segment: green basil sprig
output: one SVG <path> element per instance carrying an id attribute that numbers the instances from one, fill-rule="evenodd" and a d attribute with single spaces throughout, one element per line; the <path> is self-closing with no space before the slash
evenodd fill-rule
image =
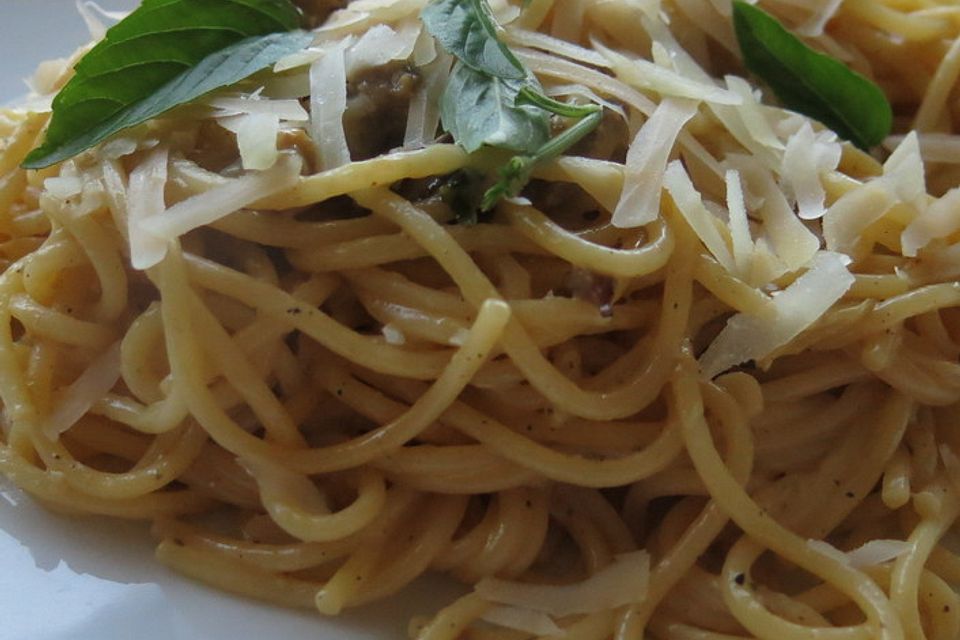
<path id="1" fill-rule="evenodd" d="M 42 168 L 65 160 L 105 140 L 119 131 L 137 125 L 219 88 L 233 84 L 271 65 L 280 59 L 309 45 L 314 36 L 299 29 L 301 18 L 299 11 L 289 0 L 144 0 L 139 8 L 107 31 L 105 38 L 75 65 L 75 75 L 54 98 L 52 117 L 43 144 L 28 155 L 22 166 L 29 169 Z"/>
<path id="2" fill-rule="evenodd" d="M 865 149 L 879 144 L 890 132 L 892 125 L 892 109 L 881 88 L 834 58 L 813 50 L 788 31 L 774 18 L 762 10 L 741 0 L 733 0 L 733 13 L 735 32 L 747 68 L 766 82 L 786 107 L 818 120 L 842 137 Z"/>
<path id="3" fill-rule="evenodd" d="M 428 31 L 456 60 L 441 100 L 441 119 L 443 127 L 463 149 L 471 153 L 485 146 L 507 149 L 519 153 L 498 171 L 498 180 L 484 194 L 479 204 L 481 211 L 490 211 L 501 198 L 515 196 L 526 183 L 534 164 L 561 154 L 595 128 L 600 122 L 602 108 L 598 105 L 579 106 L 566 104 L 545 96 L 536 78 L 519 60 L 499 36 L 499 29 L 485 0 L 434 0 L 423 9 L 421 16 Z M 550 114 L 576 119 L 575 123 L 554 138 L 550 137 Z M 457 182 L 475 187 L 476 179 Z M 460 213 L 457 219 L 470 220 L 473 216 Z"/>

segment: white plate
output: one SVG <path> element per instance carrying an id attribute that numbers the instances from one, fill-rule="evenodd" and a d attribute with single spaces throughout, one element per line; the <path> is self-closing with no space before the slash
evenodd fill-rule
<path id="1" fill-rule="evenodd" d="M 0 477 L 0 640 L 260 640 L 267 637 L 288 640 L 404 638 L 409 616 L 433 612 L 453 597 L 454 590 L 441 578 L 427 578 L 386 602 L 351 611 L 334 621 L 310 612 L 283 609 L 218 592 L 174 574 L 153 559 L 153 542 L 145 525 L 98 518 L 65 517 L 44 510 Z M 23 81 L 43 59 L 68 55 L 88 37 L 73 0 L 0 0 L 0 105 L 26 93 Z M 100 0 L 107 9 L 133 8 L 133 0 Z"/>

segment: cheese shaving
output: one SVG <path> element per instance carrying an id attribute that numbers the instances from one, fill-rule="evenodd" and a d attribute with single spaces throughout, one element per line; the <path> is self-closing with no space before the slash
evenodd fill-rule
<path id="1" fill-rule="evenodd" d="M 750 282 L 753 267 L 754 245 L 750 231 L 745 200 L 741 181 L 739 173 L 734 170 L 728 170 L 725 175 L 725 179 L 727 194 L 727 203 L 729 214 L 729 224 L 733 253 L 733 258 L 737 275 L 746 282 Z"/>
<path id="2" fill-rule="evenodd" d="M 480 617 L 484 621 L 502 627 L 540 636 L 551 636 L 562 637 L 566 632 L 556 624 L 551 617 L 542 612 L 516 607 L 500 606 L 489 609 Z"/>
<path id="3" fill-rule="evenodd" d="M 612 218 L 612 224 L 617 227 L 626 228 L 646 225 L 658 217 L 660 209 L 661 189 L 667 162 L 682 128 L 696 114 L 698 106 L 696 101 L 668 98 L 663 100 L 653 114 L 639 130 L 630 146 L 627 155 L 623 188 Z"/>
<path id="4" fill-rule="evenodd" d="M 103 38 L 107 30 L 104 20 L 108 20 L 112 22 L 121 20 L 127 16 L 127 12 L 117 11 L 109 11 L 102 8 L 97 3 L 90 0 L 76 0 L 76 7 L 86 26 L 93 41 L 98 41 Z"/>
<path id="5" fill-rule="evenodd" d="M 722 234 L 718 218 L 708 210 L 680 161 L 673 161 L 667 168 L 664 178 L 664 184 L 681 214 L 706 247 L 727 271 L 736 273 L 737 269 L 730 247 Z"/>
<path id="6" fill-rule="evenodd" d="M 960 207 L 960 186 L 952 189 L 929 205 L 926 210 L 908 225 L 901 235 L 902 252 L 906 256 L 913 257 L 917 256 L 918 252 L 934 240 L 947 237 L 960 230 L 960 216 L 956 215 Z"/>
<path id="7" fill-rule="evenodd" d="M 121 347 L 118 341 L 105 350 L 63 393 L 52 411 L 43 421 L 43 433 L 52 440 L 56 440 L 62 433 L 67 431 L 116 385 L 119 380 L 121 372 Z"/>
<path id="8" fill-rule="evenodd" d="M 246 114 L 257 115 L 269 115 L 281 120 L 293 122 L 305 122 L 309 120 L 309 115 L 297 99 L 266 99 L 259 96 L 219 96 L 208 101 L 208 105 L 219 110 L 218 117 Z"/>
<path id="9" fill-rule="evenodd" d="M 412 53 L 420 33 L 419 22 L 409 22 L 398 32 L 386 25 L 377 25 L 365 33 L 350 47 L 346 51 L 345 63 L 347 78 L 360 70 L 380 66 L 392 60 L 402 60 L 408 58 Z"/>
<path id="10" fill-rule="evenodd" d="M 160 146 L 150 152 L 145 160 L 131 172 L 126 198 L 128 205 L 128 215 L 127 226 L 132 266 L 136 269 L 146 269 L 160 262 L 166 253 L 166 239 L 156 235 L 143 227 L 144 221 L 162 214 L 165 209 L 164 190 L 167 180 L 168 149 L 164 146 Z"/>
<path id="11" fill-rule="evenodd" d="M 855 568 L 864 568 L 876 566 L 890 562 L 909 552 L 912 545 L 904 540 L 880 539 L 870 541 L 851 551 L 846 554 L 850 564 Z"/>
<path id="12" fill-rule="evenodd" d="M 796 205 L 800 218 L 807 220 L 817 219 L 823 216 L 825 212 L 824 203 L 827 196 L 821 181 L 821 176 L 836 169 L 839 164 L 842 149 L 834 134 L 828 131 L 814 132 L 809 122 L 804 122 L 803 126 L 789 138 L 784 152 L 780 169 L 781 181 L 784 191 Z"/>
<path id="13" fill-rule="evenodd" d="M 238 147 L 240 153 L 242 165 L 245 170 L 267 170 L 275 164 L 279 156 L 277 141 L 280 129 L 280 121 L 277 116 L 270 114 L 248 114 L 241 116 L 236 131 Z"/>
<path id="14" fill-rule="evenodd" d="M 639 58 L 630 58 L 607 47 L 595 39 L 592 44 L 609 62 L 616 76 L 628 84 L 644 91 L 652 91 L 664 96 L 670 96 L 726 105 L 738 105 L 742 103 L 741 97 L 735 93 L 719 87 L 709 82 L 701 82 L 649 61 Z"/>
<path id="15" fill-rule="evenodd" d="M 854 282 L 854 278 L 847 269 L 849 259 L 845 256 L 831 252 L 819 252 L 808 270 L 772 299 L 773 313 L 771 318 L 759 318 L 743 313 L 737 314 L 728 321 L 725 327 L 700 358 L 701 371 L 705 377 L 712 378 L 732 367 L 751 361 L 758 361 L 787 343 L 815 322 L 836 302 L 842 297 Z"/>
<path id="16" fill-rule="evenodd" d="M 249 173 L 241 177 L 227 181 L 216 187 L 187 199 L 164 211 L 157 212 L 137 221 L 139 229 L 162 243 L 163 251 L 153 251 L 144 256 L 135 256 L 134 266 L 139 269 L 145 269 L 158 263 L 165 253 L 166 242 L 177 238 L 193 229 L 208 225 L 261 199 L 289 188 L 297 183 L 302 163 L 300 157 L 292 154 L 283 154 L 275 165 L 266 171 Z"/>
<path id="17" fill-rule="evenodd" d="M 878 539 L 872 540 L 849 552 L 844 552 L 824 540 L 808 539 L 807 544 L 810 548 L 847 566 L 857 569 L 863 569 L 878 566 L 895 560 L 904 554 L 909 552 L 912 545 L 906 541 L 887 539 Z"/>
<path id="18" fill-rule="evenodd" d="M 44 188 L 48 195 L 61 200 L 65 200 L 71 197 L 82 193 L 84 185 L 83 179 L 77 176 L 58 176 L 49 178 L 44 181 Z"/>
<path id="19" fill-rule="evenodd" d="M 601 68 L 610 68 L 611 64 L 605 56 L 593 50 L 582 47 L 574 43 L 559 39 L 547 34 L 521 29 L 513 28 L 507 30 L 507 39 L 512 44 L 542 50 L 575 61 Z"/>
<path id="20" fill-rule="evenodd" d="M 799 34 L 811 37 L 817 37 L 822 35 L 827 24 L 836 14 L 844 0 L 819 0 L 818 5 L 812 15 L 796 29 Z"/>
<path id="21" fill-rule="evenodd" d="M 893 203 L 889 191 L 877 183 L 869 183 L 844 194 L 828 209 L 823 219 L 823 233 L 827 249 L 844 253 L 856 258 L 858 244 L 861 239 L 861 234 L 872 224 L 884 216 Z"/>
<path id="22" fill-rule="evenodd" d="M 561 616 L 592 613 L 600 610 L 612 609 L 643 600 L 648 588 L 650 559 L 647 551 L 636 551 L 617 555 L 613 562 L 582 582 L 560 585 L 522 583 L 487 577 L 476 584 L 475 590 L 480 596 L 489 601 L 544 613 L 553 616 Z"/>
<path id="23" fill-rule="evenodd" d="M 402 330 L 395 325 L 391 324 L 387 324 L 382 327 L 382 333 L 386 342 L 392 345 L 404 345 L 406 342 L 406 337 Z"/>
<path id="24" fill-rule="evenodd" d="M 350 163 L 350 153 L 343 124 L 343 115 L 346 109 L 347 94 L 346 89 L 345 42 L 328 51 L 310 67 L 311 107 L 311 134 L 319 152 L 321 169 L 328 170 Z"/>
<path id="25" fill-rule="evenodd" d="M 907 135 L 917 135 L 923 162 L 956 164 L 960 162 L 960 135 L 941 133 L 922 133 L 918 135 L 915 131 Z M 888 150 L 895 150 L 907 136 L 890 136 L 882 143 Z"/>
<path id="26" fill-rule="evenodd" d="M 434 140 L 440 123 L 440 98 L 446 85 L 452 62 L 452 56 L 440 50 L 432 62 L 420 70 L 422 80 L 412 98 L 409 106 L 403 146 L 408 149 L 423 147 Z"/>
<path id="27" fill-rule="evenodd" d="M 896 148 L 884 164 L 882 181 L 900 201 L 914 205 L 919 211 L 925 207 L 927 200 L 927 192 L 925 176 L 924 162 L 921 152 L 919 139 L 916 132 L 910 132 Z"/>
<path id="28" fill-rule="evenodd" d="M 739 117 L 745 129 L 756 142 L 775 151 L 783 151 L 785 147 L 771 126 L 766 116 L 769 108 L 761 104 L 758 97 L 748 82 L 739 76 L 726 75 L 725 81 L 729 90 L 741 98 Z"/>
<path id="29" fill-rule="evenodd" d="M 820 239 L 797 217 L 770 171 L 763 163 L 752 157 L 730 153 L 727 157 L 727 163 L 739 170 L 748 190 L 761 200 L 761 204 L 756 212 L 762 221 L 762 233 L 777 257 L 788 271 L 794 271 L 806 265 L 820 247 Z"/>

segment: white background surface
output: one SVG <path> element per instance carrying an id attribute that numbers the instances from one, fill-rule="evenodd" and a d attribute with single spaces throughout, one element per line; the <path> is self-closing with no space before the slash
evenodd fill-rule
<path id="1" fill-rule="evenodd" d="M 105 519 L 64 517 L 45 511 L 0 477 L 0 640 L 308 640 L 341 638 L 346 640 L 404 638 L 410 615 L 431 613 L 453 597 L 449 582 L 429 578 L 389 601 L 354 610 L 333 622 L 311 612 L 282 609 L 215 591 L 176 575 L 153 559 L 153 544 L 147 525 Z M 44 58 L 65 56 L 87 40 L 87 31 L 71 0 L 0 0 L 0 105 L 26 92 L 23 81 Z M 106 9 L 132 8 L 133 0 L 100 0 Z"/>

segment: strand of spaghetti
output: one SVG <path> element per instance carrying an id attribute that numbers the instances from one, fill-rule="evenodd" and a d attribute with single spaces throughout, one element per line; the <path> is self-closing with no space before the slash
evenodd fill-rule
<path id="1" fill-rule="evenodd" d="M 703 477 L 712 497 L 737 524 L 754 539 L 803 568 L 832 582 L 863 610 L 868 622 L 866 627 L 861 627 L 863 634 L 875 633 L 878 638 L 898 639 L 903 637 L 902 627 L 884 595 L 874 583 L 860 572 L 814 551 L 795 535 L 765 515 L 738 484 L 724 464 L 712 443 L 712 437 L 703 418 L 702 402 L 692 375 L 687 377 L 693 366 L 691 361 L 683 360 L 673 386 L 674 397 L 686 446 L 696 468 Z M 749 613 L 756 613 L 750 604 L 739 599 L 746 591 L 737 584 L 736 575 L 725 573 L 726 584 L 724 591 L 725 601 L 731 609 L 739 614 L 738 619 L 756 633 L 760 632 L 761 626 L 751 627 Z M 910 405 L 902 396 L 894 395 L 887 402 L 893 410 Z M 890 412 L 893 420 L 901 418 L 903 410 Z"/>
<path id="2" fill-rule="evenodd" d="M 272 211 L 240 210 L 213 223 L 211 227 L 239 239 L 265 246 L 308 249 L 357 240 L 371 236 L 385 235 L 396 229 L 391 224 L 374 217 L 368 217 L 317 222 L 307 222 Z"/>
<path id="3" fill-rule="evenodd" d="M 0 277 L 0 396 L 7 419 L 10 423 L 9 431 L 6 435 L 6 444 L 11 450 L 10 455 L 22 456 L 28 460 L 34 457 L 29 441 L 31 432 L 36 430 L 37 412 L 24 379 L 21 375 L 14 344 L 11 326 L 12 315 L 10 308 L 10 297 L 19 290 L 15 268 L 6 270 Z"/>
<path id="4" fill-rule="evenodd" d="M 161 293 L 164 297 L 164 318 L 167 329 L 167 342 L 175 381 L 192 412 L 208 432 L 220 445 L 242 457 L 255 458 L 283 458 L 288 468 L 310 473 L 350 468 L 363 464 L 400 446 L 430 425 L 459 394 L 486 359 L 499 338 L 510 314 L 508 305 L 498 300 L 490 300 L 484 304 L 462 347 L 457 350 L 449 365 L 425 394 L 400 418 L 369 433 L 342 444 L 302 451 L 278 447 L 244 432 L 216 404 L 199 374 L 199 348 L 191 330 L 188 308 L 189 292 L 186 266 L 179 252 L 172 252 L 159 272 Z"/>
<path id="5" fill-rule="evenodd" d="M 210 499 L 190 490 L 156 492 L 134 498 L 108 499 L 81 493 L 72 488 L 61 476 L 47 473 L 38 468 L 6 446 L 0 448 L 0 471 L 14 483 L 35 497 L 67 511 L 78 511 L 127 519 L 150 520 L 159 516 L 171 516 L 201 513 L 210 509 L 213 503 Z"/>
<path id="6" fill-rule="evenodd" d="M 228 592 L 255 598 L 286 607 L 312 608 L 315 596 L 320 587 L 317 583 L 259 569 L 193 546 L 179 545 L 176 541 L 164 540 L 159 543 L 156 552 L 157 559 L 180 573 Z"/>
<path id="7" fill-rule="evenodd" d="M 736 585 L 740 588 L 727 587 L 723 590 L 724 600 L 739 622 L 763 640 L 773 640 L 778 637 L 787 640 L 811 640 L 825 638 L 848 640 L 865 640 L 882 637 L 885 630 L 878 631 L 869 624 L 865 625 L 833 627 L 799 624 L 773 612 L 761 602 L 757 594 L 748 586 L 739 586 L 739 581 L 749 585 L 750 569 L 755 560 L 765 551 L 764 547 L 745 536 L 737 541 L 727 554 L 722 573 L 725 585 Z M 876 592 L 883 592 L 874 584 Z"/>
<path id="8" fill-rule="evenodd" d="M 661 556 L 651 571 L 650 586 L 646 597 L 641 603 L 633 605 L 623 613 L 618 625 L 615 640 L 627 640 L 631 638 L 642 638 L 652 616 L 660 603 L 696 562 L 729 522 L 729 518 L 720 508 L 714 500 L 705 506 L 692 523 L 683 530 L 667 553 Z M 717 417 L 724 432 L 724 440 L 728 445 L 727 464 L 733 476 L 741 486 L 745 484 L 751 473 L 754 455 L 752 437 L 746 418 L 731 397 L 714 384 L 704 384 L 703 389 L 706 408 Z"/>
<path id="9" fill-rule="evenodd" d="M 391 479 L 421 491 L 436 493 L 471 494 L 493 493 L 517 486 L 528 485 L 537 481 L 538 475 L 516 464 L 504 460 L 481 445 L 457 445 L 437 446 L 421 444 L 415 447 L 404 447 L 370 463 L 374 466 L 384 471 Z"/>
<path id="10" fill-rule="evenodd" d="M 116 237 L 111 235 L 96 219 L 97 211 L 84 215 L 64 215 L 52 218 L 64 226 L 65 230 L 70 234 L 82 250 L 89 264 L 95 271 L 100 292 L 99 298 L 91 311 L 92 316 L 100 323 L 110 323 L 116 321 L 126 310 L 128 303 L 128 281 L 122 260 L 120 243 Z"/>
<path id="11" fill-rule="evenodd" d="M 429 622 L 416 632 L 415 640 L 457 640 L 469 625 L 485 613 L 494 604 L 483 599 L 475 593 L 470 593 L 460 598 L 451 604 L 437 612 Z"/>
<path id="12" fill-rule="evenodd" d="M 316 272 L 363 269 L 426 257 L 429 249 L 403 233 L 385 235 L 365 237 L 334 244 L 306 249 L 295 249 L 289 253 L 289 259 L 294 266 L 303 271 Z M 546 252 L 514 230 L 493 224 L 469 227 L 457 226 L 446 229 L 466 251 L 510 251 L 534 255 L 546 255 Z"/>
<path id="13" fill-rule="evenodd" d="M 908 637 L 923 638 L 924 634 L 918 603 L 920 591 L 921 575 L 933 549 L 945 532 L 949 529 L 960 514 L 960 504 L 954 491 L 939 483 L 926 488 L 925 492 L 936 497 L 935 513 L 923 518 L 910 534 L 907 543 L 911 548 L 911 552 L 896 558 L 891 575 L 890 599 L 902 622 Z"/>
<path id="14" fill-rule="evenodd" d="M 570 505 L 555 501 L 550 510 L 550 516 L 560 525 L 576 547 L 576 554 L 582 564 L 587 575 L 593 575 L 612 562 L 613 558 L 613 552 L 599 527 Z"/>
<path id="15" fill-rule="evenodd" d="M 397 592 L 426 571 L 442 546 L 449 543 L 460 523 L 467 505 L 466 498 L 455 496 L 434 496 L 408 527 L 394 539 L 405 542 L 387 556 L 393 560 L 380 568 L 375 575 L 351 601 L 350 605 L 360 605 L 387 597 Z"/>
<path id="16" fill-rule="evenodd" d="M 473 582 L 484 577 L 498 575 L 509 576 L 521 574 L 533 563 L 547 533 L 548 521 L 548 502 L 542 499 L 537 500 L 532 489 L 517 487 L 497 493 L 496 507 L 497 523 L 494 527 L 491 535 L 487 536 L 483 546 L 466 558 L 455 570 L 461 577 L 467 577 Z"/>
<path id="17" fill-rule="evenodd" d="M 446 353 L 431 352 L 416 354 L 386 343 L 382 339 L 362 335 L 342 325 L 314 306 L 305 304 L 287 292 L 251 277 L 195 255 L 183 256 L 189 269 L 191 279 L 196 285 L 233 298 L 267 315 L 284 318 L 294 328 L 309 336 L 338 355 L 374 370 L 388 374 L 423 380 L 434 380 L 444 370 L 450 359 Z"/>
<path id="18" fill-rule="evenodd" d="M 161 489 L 181 476 L 197 458 L 207 438 L 206 433 L 194 424 L 185 424 L 179 428 L 156 437 L 131 470 L 122 473 L 101 471 L 79 462 L 61 441 L 52 441 L 37 433 L 33 439 L 34 447 L 47 469 L 62 476 L 63 480 L 77 492 L 109 500 L 132 499 L 150 494 Z"/>
<path id="19" fill-rule="evenodd" d="M 25 329 L 40 337 L 70 345 L 97 350 L 101 350 L 116 340 L 116 335 L 112 328 L 99 323 L 89 322 L 39 304 L 30 296 L 23 294 L 15 294 L 10 299 L 9 308 L 12 315 L 23 324 Z"/>
<path id="20" fill-rule="evenodd" d="M 655 349 L 646 366 L 630 380 L 615 389 L 602 392 L 587 391 L 574 384 L 546 360 L 524 329 L 514 321 L 508 325 L 502 340 L 503 348 L 534 387 L 543 394 L 560 410 L 582 417 L 601 420 L 617 419 L 635 414 L 653 401 L 669 374 L 677 344 L 681 338 L 690 303 L 691 261 L 683 259 L 689 249 L 678 250 L 679 255 L 670 271 L 672 283 L 664 288 L 664 298 Z M 476 305 L 497 291 L 466 252 L 430 217 L 404 199 L 389 192 L 373 191 L 354 195 L 357 201 L 394 222 L 424 246 L 457 283 L 466 298 Z"/>
<path id="21" fill-rule="evenodd" d="M 672 237 L 668 226 L 662 220 L 652 225 L 651 239 L 644 247 L 631 250 L 614 249 L 586 242 L 552 222 L 544 214 L 533 207 L 508 203 L 501 207 L 510 222 L 525 236 L 543 248 L 575 265 L 608 275 L 626 277 L 645 275 L 661 268 L 673 252 Z"/>
<path id="22" fill-rule="evenodd" d="M 611 487 L 631 483 L 653 474 L 669 465 L 681 451 L 681 445 L 676 421 L 668 420 L 654 441 L 643 450 L 607 459 L 594 460 L 581 455 L 562 452 L 543 445 L 514 431 L 499 421 L 461 401 L 454 401 L 440 417 L 440 421 L 469 436 L 503 459 L 557 481 L 590 487 Z M 417 398 L 417 392 L 397 390 L 408 402 Z M 356 409 L 361 410 L 365 405 L 360 397 L 354 397 Z M 350 398 L 344 393 L 344 401 L 351 402 Z"/>
<path id="23" fill-rule="evenodd" d="M 259 375 L 248 358 L 249 352 L 245 353 L 227 332 L 202 301 L 195 294 L 189 296 L 187 303 L 190 307 L 193 324 L 207 354 L 216 368 L 239 394 L 240 398 L 257 416 L 271 439 L 285 446 L 295 448 L 306 448 L 306 443 L 292 418 L 270 388 L 267 380 Z"/>
<path id="24" fill-rule="evenodd" d="M 287 209 L 311 204 L 363 189 L 392 184 L 400 180 L 448 174 L 467 165 L 468 155 L 459 147 L 452 144 L 434 144 L 419 150 L 396 152 L 368 160 L 355 162 L 324 172 L 300 178 L 299 184 L 288 190 L 252 204 L 253 209 Z"/>
<path id="25" fill-rule="evenodd" d="M 288 471 L 275 463 L 247 460 L 242 463 L 256 479 L 263 506 L 275 524 L 292 536 L 306 542 L 328 542 L 345 538 L 364 529 L 379 516 L 384 507 L 386 499 L 386 484 L 381 474 L 371 469 L 361 469 L 354 480 L 356 495 L 353 502 L 332 514 L 323 496 L 308 477 Z"/>
<path id="26" fill-rule="evenodd" d="M 393 530 L 401 519 L 419 506 L 423 497 L 403 486 L 391 488 L 384 508 L 368 529 L 342 539 L 327 543 L 306 543 L 268 544 L 235 539 L 176 520 L 164 519 L 157 522 L 154 527 L 154 534 L 168 540 L 179 539 L 193 547 L 226 557 L 235 562 L 247 563 L 266 571 L 292 572 L 305 570 L 337 561 L 347 556 L 367 540 L 371 531 L 381 528 Z"/>
<path id="27" fill-rule="evenodd" d="M 357 547 L 344 564 L 339 567 L 331 578 L 315 593 L 314 604 L 317 610 L 326 615 L 335 615 L 339 613 L 354 600 L 364 584 L 372 580 L 375 574 L 377 565 L 383 557 L 389 540 L 401 533 L 402 523 L 397 523 L 391 528 L 383 527 L 371 530 L 363 545 Z"/>

